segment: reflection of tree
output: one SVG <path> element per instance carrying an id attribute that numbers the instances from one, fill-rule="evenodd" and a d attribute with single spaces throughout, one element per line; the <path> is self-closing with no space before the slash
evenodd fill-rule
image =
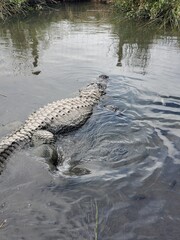
<path id="1" fill-rule="evenodd" d="M 156 26 L 141 26 L 137 23 L 132 21 L 128 21 L 124 21 L 112 23 L 113 27 L 113 32 L 118 35 L 119 39 L 119 43 L 117 51 L 118 55 L 118 61 L 117 66 L 122 66 L 123 64 L 128 65 L 132 67 L 139 67 L 143 70 L 143 74 L 145 74 L 147 65 L 148 65 L 150 57 L 150 46 L 154 41 L 155 38 L 156 40 L 158 35 L 161 40 L 163 35 L 163 41 L 161 41 L 161 44 L 174 44 L 174 41 L 172 41 L 173 36 L 174 36 L 173 32 L 164 33 L 163 30 L 160 29 Z M 180 41 L 177 40 L 177 44 L 180 44 Z"/>
<path id="2" fill-rule="evenodd" d="M 119 43 L 117 51 L 118 55 L 118 66 L 127 65 L 134 67 L 138 66 L 142 69 L 144 73 L 150 57 L 149 46 L 153 41 L 156 32 L 155 28 L 147 28 L 138 27 L 135 22 L 121 22 L 117 23 L 118 20 L 112 21 L 108 9 L 109 7 L 104 5 L 83 3 L 79 4 L 75 4 L 61 5 L 60 8 L 41 12 L 29 16 L 25 18 L 17 18 L 3 24 L 0 24 L 0 38 L 4 38 L 8 49 L 15 65 L 15 69 L 20 72 L 29 72 L 29 68 L 33 72 L 39 70 L 41 59 L 42 51 L 48 47 L 52 39 L 62 39 L 69 34 L 69 27 L 73 26 L 77 32 L 78 31 L 81 23 L 87 22 L 95 24 L 101 24 L 102 22 L 111 23 L 112 28 L 112 32 L 118 35 Z M 58 24 L 58 28 L 54 28 L 54 23 L 58 23 Z"/>
<path id="3" fill-rule="evenodd" d="M 31 44 L 32 51 L 32 55 L 34 60 L 33 63 L 34 68 L 38 66 L 38 57 L 39 59 L 38 52 L 38 41 L 36 33 L 34 33 L 34 29 L 32 29 L 32 33 L 30 30 L 30 34 L 32 41 L 32 46 Z"/>
<path id="4" fill-rule="evenodd" d="M 7 46 L 11 52 L 11 56 L 15 65 L 15 69 L 19 72 L 29 72 L 29 68 L 32 71 L 39 67 L 40 53 L 42 53 L 42 49 L 46 49 L 49 45 L 50 39 L 55 38 L 62 38 L 70 33 L 60 25 L 56 31 L 51 27 L 54 23 L 61 22 L 75 22 L 80 23 L 84 21 L 90 16 L 94 15 L 96 19 L 102 19 L 108 13 L 105 11 L 91 11 L 92 8 L 98 10 L 99 6 L 95 4 L 91 5 L 81 3 L 81 4 L 60 5 L 60 8 L 42 12 L 31 15 L 27 17 L 21 17 L 15 18 L 3 24 L 0 24 L 0 37 L 5 38 L 9 40 L 9 42 L 6 41 Z"/>
<path id="5" fill-rule="evenodd" d="M 140 66 L 143 70 L 144 73 L 147 65 L 148 65 L 148 61 L 150 57 L 149 49 L 149 45 L 153 40 L 155 34 L 155 30 L 151 31 L 152 30 L 146 28 L 138 27 L 136 23 L 128 21 L 124 22 L 124 21 L 117 24 L 118 23 L 113 24 L 114 29 L 113 32 L 114 32 L 119 36 L 118 57 L 118 61 L 117 65 L 122 67 L 122 62 L 125 62 L 126 65 L 130 65 L 133 67 Z"/>
<path id="6" fill-rule="evenodd" d="M 15 64 L 15 68 L 16 70 L 21 72 L 24 70 L 28 72 L 27 70 L 29 69 L 33 70 L 33 68 L 38 67 L 39 52 L 39 48 L 44 48 L 48 46 L 48 40 L 47 42 L 45 37 L 43 42 L 42 40 L 40 45 L 40 38 L 41 34 L 48 26 L 47 21 L 46 21 L 39 16 L 38 15 L 32 18 L 30 17 L 27 19 L 29 20 L 18 18 L 1 25 L 0 32 L 0 37 L 5 38 L 6 38 L 10 41 L 7 44 L 7 46 L 11 52 L 11 56 L 13 59 L 13 63 Z"/>

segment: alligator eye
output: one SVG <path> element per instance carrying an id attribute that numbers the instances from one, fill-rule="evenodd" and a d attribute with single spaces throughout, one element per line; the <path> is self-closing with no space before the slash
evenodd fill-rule
<path id="1" fill-rule="evenodd" d="M 70 113 L 69 109 L 68 112 L 69 113 Z"/>
<path id="2" fill-rule="evenodd" d="M 54 117 L 52 117 L 51 120 L 54 120 Z"/>

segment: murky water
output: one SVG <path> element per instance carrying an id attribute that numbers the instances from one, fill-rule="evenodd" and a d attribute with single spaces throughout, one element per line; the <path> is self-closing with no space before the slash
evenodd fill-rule
<path id="1" fill-rule="evenodd" d="M 51 101 L 75 95 L 81 87 L 87 84 L 101 74 L 106 74 L 110 76 L 106 95 L 95 109 L 93 114 L 84 126 L 78 130 L 59 137 L 58 142 L 59 147 L 63 149 L 65 161 L 57 173 L 51 173 L 48 166 L 43 159 L 35 157 L 30 149 L 25 149 L 15 153 L 9 160 L 6 168 L 0 178 L 0 239 L 51 240 L 86 240 L 94 239 L 99 240 L 143 240 L 147 239 L 160 240 L 178 240 L 180 235 L 180 112 L 180 37 L 177 33 L 164 32 L 155 28 L 145 27 L 140 26 L 132 22 L 118 21 L 110 16 L 108 6 L 87 4 L 78 4 L 62 6 L 58 9 L 48 11 L 0 24 L 0 138 L 11 131 L 33 111 Z M 81 173 L 77 168 L 89 170 Z"/>

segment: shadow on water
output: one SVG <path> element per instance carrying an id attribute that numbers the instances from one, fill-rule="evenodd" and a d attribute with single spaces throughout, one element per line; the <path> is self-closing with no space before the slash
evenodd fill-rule
<path id="1" fill-rule="evenodd" d="M 108 7 L 104 5 L 104 11 L 97 5 L 66 5 L 61 9 L 56 9 L 20 19 L 14 19 L 0 26 L 0 44 L 14 61 L 13 70 L 17 68 L 18 80 L 23 73 L 25 79 L 19 82 L 15 77 L 17 86 L 16 91 L 21 87 L 26 96 L 21 99 L 22 106 L 18 107 L 16 94 L 11 103 L 12 107 L 6 105 L 10 97 L 0 99 L 2 103 L 0 107 L 1 121 L 6 114 L 9 121 L 17 111 L 21 117 L 28 105 L 32 104 L 40 96 L 40 101 L 34 105 L 38 107 L 45 100 L 49 101 L 54 94 L 58 99 L 65 89 L 71 89 L 71 84 L 78 88 L 81 84 L 73 79 L 82 79 L 82 85 L 90 81 L 87 76 L 96 76 L 104 71 L 111 76 L 106 94 L 95 109 L 91 117 L 82 128 L 70 133 L 59 136 L 57 142 L 59 149 L 63 149 L 64 162 L 59 166 L 57 172 L 51 173 L 44 159 L 33 156 L 32 149 L 24 149 L 15 153 L 9 161 L 5 170 L 0 178 L 0 230 L 1 240 L 13 239 L 56 240 L 84 239 L 107 240 L 143 240 L 147 239 L 160 240 L 179 239 L 180 210 L 179 206 L 180 198 L 180 137 L 179 56 L 179 36 L 168 33 L 163 35 L 158 29 L 143 29 L 135 23 L 129 22 L 114 22 L 108 11 Z M 6 73 L 1 71 L 1 88 L 12 93 L 13 81 L 6 83 Z M 6 133 L 18 123 L 5 126 L 1 132 Z M 29 69 L 37 75 L 32 78 L 25 77 Z M 0 57 L 5 63 L 3 49 Z M 48 71 L 35 72 L 44 67 Z M 52 53 L 45 55 L 50 48 Z M 28 97 L 29 92 L 33 94 Z M 63 79 L 61 83 L 59 78 Z"/>

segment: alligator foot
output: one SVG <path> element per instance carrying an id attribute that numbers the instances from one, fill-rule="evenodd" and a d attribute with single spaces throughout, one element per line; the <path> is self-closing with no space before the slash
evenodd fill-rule
<path id="1" fill-rule="evenodd" d="M 46 130 L 39 130 L 35 132 L 32 137 L 32 144 L 34 148 L 33 150 L 33 154 L 38 157 L 45 159 L 46 163 L 48 163 L 50 167 L 50 169 L 54 169 L 53 170 L 62 162 L 62 155 L 60 151 L 59 155 L 55 144 L 55 136 L 50 132 Z"/>
<path id="2" fill-rule="evenodd" d="M 43 144 L 37 147 L 33 148 L 33 155 L 34 155 L 39 158 L 42 158 L 49 166 L 51 170 L 55 170 L 56 168 L 62 160 L 61 157 L 62 159 L 61 155 L 60 157 L 55 146 L 50 144 Z"/>

